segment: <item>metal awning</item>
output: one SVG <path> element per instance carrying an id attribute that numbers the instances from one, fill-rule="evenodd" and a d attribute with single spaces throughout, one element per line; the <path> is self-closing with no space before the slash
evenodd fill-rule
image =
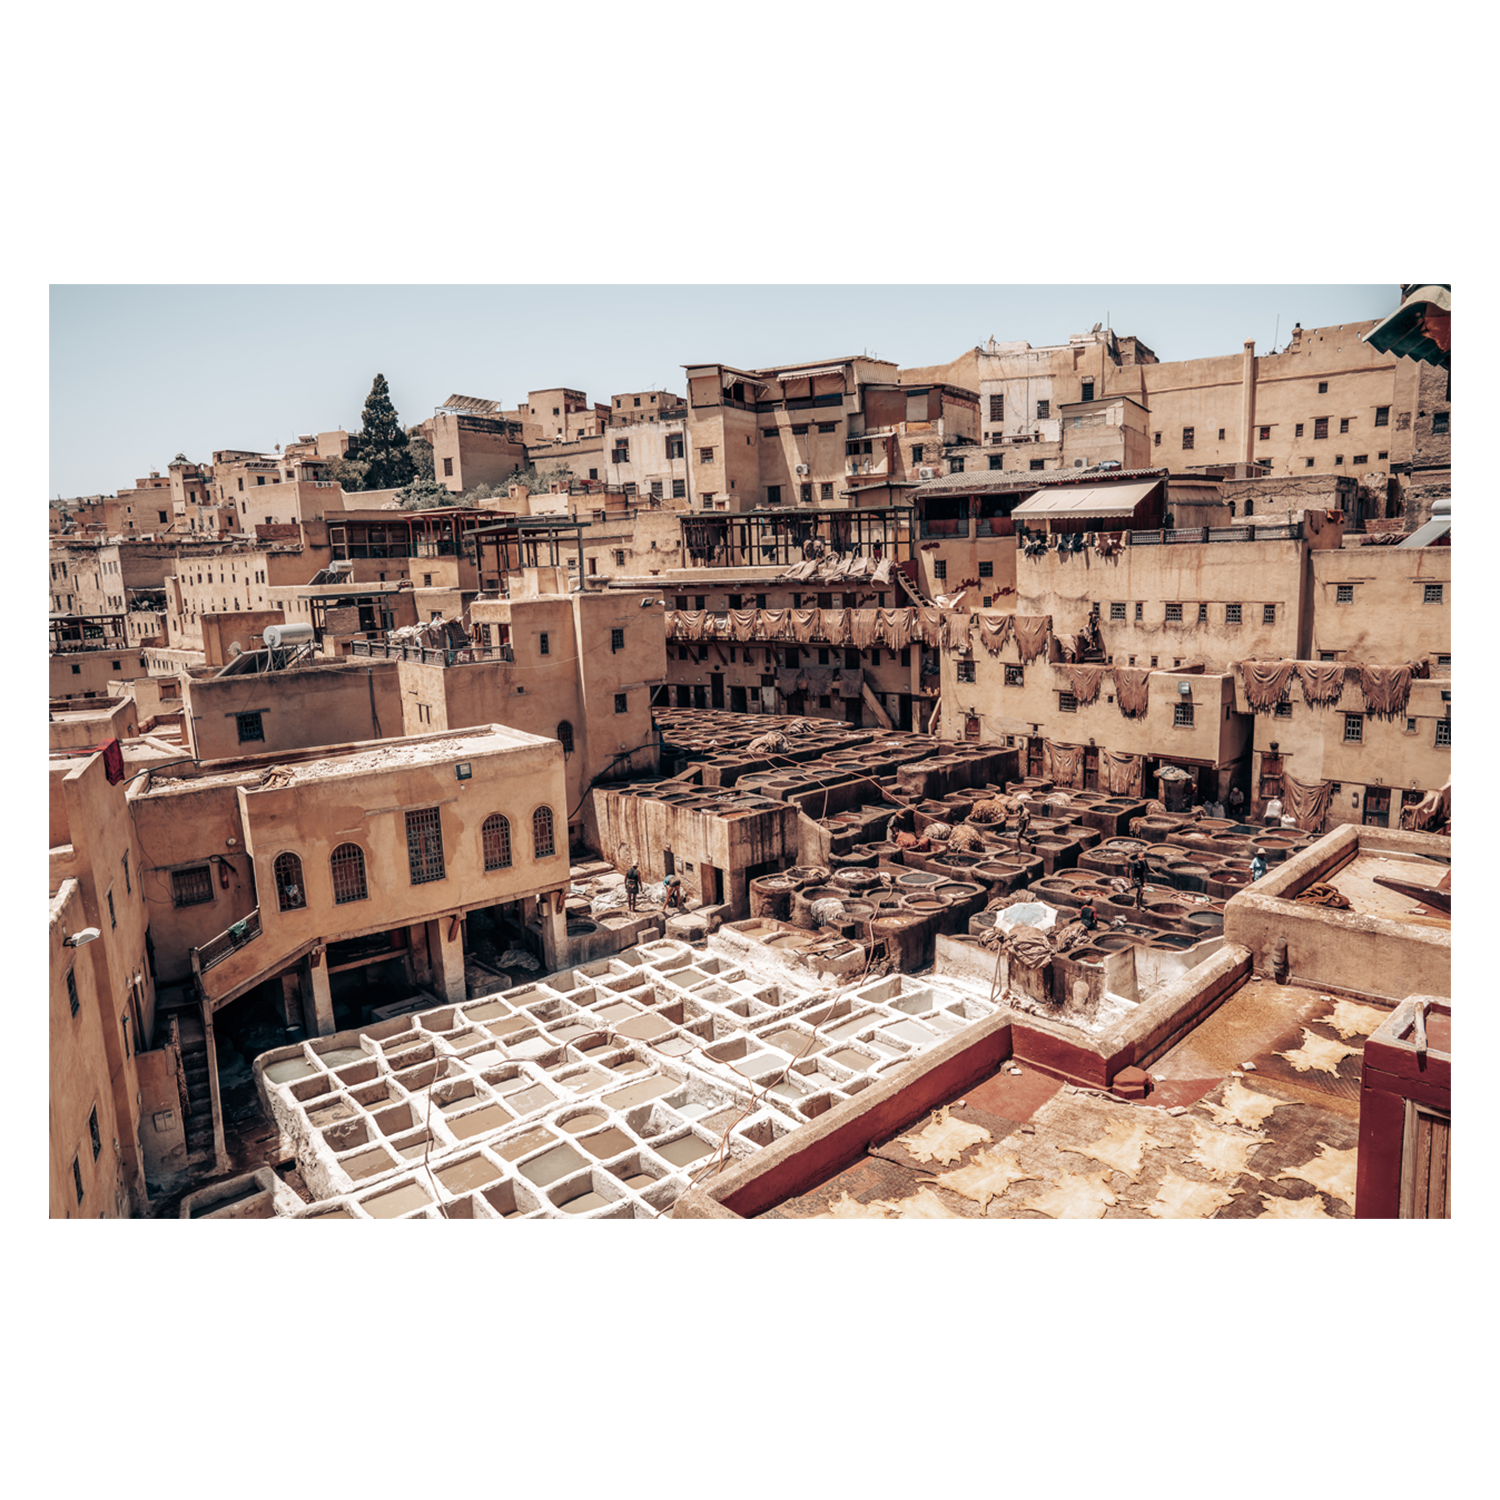
<path id="1" fill-rule="evenodd" d="M 843 365 L 832 365 L 801 370 L 786 370 L 778 371 L 773 378 L 782 383 L 798 380 L 833 375 L 842 376 L 844 372 Z"/>
<path id="2" fill-rule="evenodd" d="M 1399 309 L 1376 325 L 1362 339 L 1379 351 L 1412 358 L 1446 369 L 1450 367 L 1449 328 L 1451 313 L 1451 292 L 1447 286 L 1434 284 L 1414 287 Z"/>
<path id="3" fill-rule="evenodd" d="M 1132 484 L 1103 484 L 1049 489 L 1041 492 L 1017 506 L 1012 513 L 1013 519 L 1078 516 L 1088 517 L 1131 516 L 1142 501 L 1160 486 L 1160 479 Z"/>

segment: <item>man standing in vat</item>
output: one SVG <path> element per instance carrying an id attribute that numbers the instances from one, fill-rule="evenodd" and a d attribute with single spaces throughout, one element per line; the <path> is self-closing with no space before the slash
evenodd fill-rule
<path id="1" fill-rule="evenodd" d="M 1138 853 L 1130 865 L 1130 870 L 1135 892 L 1135 905 L 1138 909 L 1142 905 L 1144 886 L 1146 882 L 1147 868 L 1143 853 Z"/>
<path id="2" fill-rule="evenodd" d="M 633 914 L 636 910 L 636 904 L 641 882 L 639 872 L 636 864 L 632 862 L 625 876 L 624 887 L 627 899 L 628 910 Z"/>
<path id="3" fill-rule="evenodd" d="M 1028 833 L 1030 822 L 1029 811 L 1024 803 L 1020 806 L 1017 818 L 1016 840 L 1017 852 L 1021 851 L 1023 847 L 1030 844 Z"/>

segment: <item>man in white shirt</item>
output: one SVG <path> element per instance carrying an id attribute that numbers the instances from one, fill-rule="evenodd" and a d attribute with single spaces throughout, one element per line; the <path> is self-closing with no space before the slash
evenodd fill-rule
<path id="1" fill-rule="evenodd" d="M 1278 828 L 1282 826 L 1283 806 L 1279 797 L 1273 797 L 1265 806 L 1264 817 L 1265 825 L 1269 828 Z"/>

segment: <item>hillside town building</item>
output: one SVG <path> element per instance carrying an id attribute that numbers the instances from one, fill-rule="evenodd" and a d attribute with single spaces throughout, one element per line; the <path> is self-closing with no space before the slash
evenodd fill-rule
<path id="1" fill-rule="evenodd" d="M 358 447 L 346 431 L 301 436 L 272 455 L 236 448 L 52 510 L 49 540 L 49 1212 L 56 1217 L 1446 1217 L 1450 1210 L 1452 573 L 1448 374 L 1381 341 L 1427 337 L 1410 318 L 1294 331 L 1284 350 L 1172 362 L 1103 327 L 1046 348 L 990 340 L 950 362 L 907 369 L 865 355 L 763 368 L 686 364 L 686 394 L 537 389 L 515 406 L 454 394 L 418 427 L 453 503 L 342 489 L 331 467 Z M 1401 289 L 1430 310 L 1447 289 Z"/>

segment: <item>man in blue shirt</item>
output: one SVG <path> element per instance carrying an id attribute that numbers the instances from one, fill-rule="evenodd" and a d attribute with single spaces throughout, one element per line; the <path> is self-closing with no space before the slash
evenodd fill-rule
<path id="1" fill-rule="evenodd" d="M 1267 866 L 1262 848 L 1254 849 L 1250 867 L 1252 883 L 1257 882 L 1266 876 Z"/>

